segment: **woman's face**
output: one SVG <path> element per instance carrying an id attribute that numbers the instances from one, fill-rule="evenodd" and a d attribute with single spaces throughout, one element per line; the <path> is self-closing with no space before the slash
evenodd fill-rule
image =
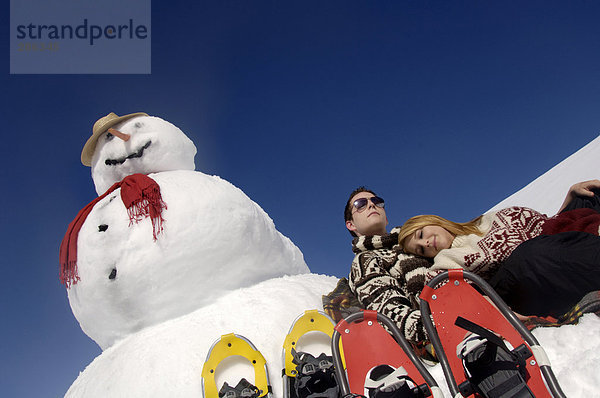
<path id="1" fill-rule="evenodd" d="M 425 257 L 432 258 L 436 256 L 441 250 L 450 248 L 453 241 L 454 237 L 449 231 L 439 226 L 433 225 L 429 225 L 415 231 L 412 235 L 407 238 L 404 249 L 410 253 Z"/>

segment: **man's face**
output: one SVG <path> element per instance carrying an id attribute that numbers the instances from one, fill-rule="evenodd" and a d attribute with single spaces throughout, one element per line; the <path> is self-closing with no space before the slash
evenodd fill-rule
<path id="1" fill-rule="evenodd" d="M 386 227 L 388 222 L 385 209 L 374 204 L 371 198 L 375 197 L 375 195 L 369 192 L 360 192 L 353 197 L 350 202 L 352 206 L 351 210 L 352 218 L 346 222 L 347 228 L 358 236 L 381 235 L 386 234 Z M 356 201 L 361 198 L 368 199 L 365 207 L 358 209 L 355 205 Z"/>

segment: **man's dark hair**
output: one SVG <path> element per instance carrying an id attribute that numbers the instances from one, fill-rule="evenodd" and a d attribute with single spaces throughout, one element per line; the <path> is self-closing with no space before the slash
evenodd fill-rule
<path id="1" fill-rule="evenodd" d="M 352 218 L 352 205 L 351 201 L 354 196 L 359 193 L 363 192 L 367 192 L 372 194 L 376 196 L 376 194 L 372 191 L 368 189 L 363 186 L 361 186 L 352 191 L 352 192 L 349 197 L 346 204 L 344 212 L 344 218 L 345 222 L 351 220 Z M 351 235 L 355 237 L 357 236 L 353 231 L 349 231 Z"/>

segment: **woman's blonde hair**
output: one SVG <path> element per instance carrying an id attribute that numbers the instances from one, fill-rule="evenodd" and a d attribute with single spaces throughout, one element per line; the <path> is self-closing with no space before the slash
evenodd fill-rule
<path id="1" fill-rule="evenodd" d="M 484 233 L 477 227 L 482 215 L 468 222 L 462 223 L 453 222 L 436 215 L 418 215 L 407 220 L 401 228 L 399 233 L 398 242 L 405 251 L 406 249 L 406 244 L 409 238 L 418 230 L 426 226 L 433 225 L 442 227 L 455 236 L 462 235 L 476 234 L 481 236 Z"/>

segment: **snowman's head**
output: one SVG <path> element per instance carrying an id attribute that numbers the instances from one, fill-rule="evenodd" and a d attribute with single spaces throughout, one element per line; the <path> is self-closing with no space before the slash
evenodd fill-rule
<path id="1" fill-rule="evenodd" d="M 112 113 L 96 122 L 93 134 L 86 144 L 82 153 L 82 164 L 91 166 L 92 176 L 98 195 L 102 194 L 116 182 L 131 174 L 140 173 L 146 174 L 174 170 L 195 170 L 194 159 L 196 148 L 192 141 L 178 128 L 172 124 L 160 118 L 139 113 L 119 117 Z"/>

